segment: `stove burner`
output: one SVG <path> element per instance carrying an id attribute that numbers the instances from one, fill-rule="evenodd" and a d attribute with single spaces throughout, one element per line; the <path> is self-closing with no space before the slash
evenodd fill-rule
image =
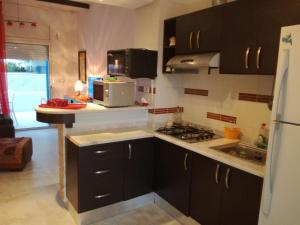
<path id="1" fill-rule="evenodd" d="M 215 135 L 211 130 L 209 130 L 202 128 L 197 128 L 189 126 L 185 126 L 177 124 L 175 124 L 171 127 L 162 127 L 157 130 L 159 132 L 168 135 L 174 136 L 175 138 L 183 140 L 190 143 L 194 143 L 202 141 L 209 140 L 213 139 Z"/>

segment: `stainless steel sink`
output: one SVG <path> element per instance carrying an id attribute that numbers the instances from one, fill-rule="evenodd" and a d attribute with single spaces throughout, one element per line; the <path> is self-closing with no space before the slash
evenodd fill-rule
<path id="1" fill-rule="evenodd" d="M 228 145 L 216 146 L 210 148 L 216 150 L 217 150 L 233 156 L 247 160 L 262 165 L 264 165 L 266 161 L 266 150 L 261 149 L 251 146 L 239 143 L 237 144 L 232 145 Z"/>

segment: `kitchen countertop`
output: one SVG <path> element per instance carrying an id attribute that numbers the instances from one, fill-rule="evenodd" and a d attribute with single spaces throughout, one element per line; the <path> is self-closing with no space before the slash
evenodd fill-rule
<path id="1" fill-rule="evenodd" d="M 136 106 L 123 107 L 113 108 L 108 108 L 97 104 L 91 103 L 87 103 L 87 104 L 86 108 L 79 109 L 77 110 L 67 109 L 47 108 L 37 107 L 36 106 L 35 111 L 39 113 L 52 114 L 75 114 L 79 113 L 96 112 L 106 112 L 121 111 L 140 110 L 148 110 L 148 107 Z"/>
<path id="2" fill-rule="evenodd" d="M 96 133 L 79 135 L 68 135 L 68 138 L 75 144 L 81 147 L 85 146 L 108 143 L 143 138 L 156 137 L 194 152 L 212 159 L 236 168 L 249 173 L 263 178 L 264 176 L 265 166 L 254 163 L 253 162 L 238 158 L 233 156 L 210 148 L 211 147 L 235 144 L 239 142 L 239 140 L 234 140 L 223 138 L 215 139 L 213 140 L 195 143 L 188 143 L 177 139 L 171 136 L 166 135 L 147 129 L 137 129 L 135 130 L 118 130 L 107 132 Z"/>

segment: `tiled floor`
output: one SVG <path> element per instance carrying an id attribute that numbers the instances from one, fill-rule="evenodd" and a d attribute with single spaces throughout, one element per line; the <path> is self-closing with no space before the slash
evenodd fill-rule
<path id="1" fill-rule="evenodd" d="M 58 179 L 58 170 L 57 137 L 56 139 L 57 131 L 54 129 L 43 129 L 41 130 L 18 132 L 16 136 L 28 136 L 33 138 L 34 152 L 32 160 L 27 166 L 25 170 L 21 172 L 0 172 L 0 225 L 75 225 L 75 223 L 66 209 L 62 207 L 57 203 L 56 199 Z M 99 222 L 93 225 L 181 225 L 153 203 L 142 208 Z"/>

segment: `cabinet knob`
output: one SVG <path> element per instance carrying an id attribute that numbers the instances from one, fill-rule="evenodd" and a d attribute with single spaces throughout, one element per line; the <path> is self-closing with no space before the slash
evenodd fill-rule
<path id="1" fill-rule="evenodd" d="M 197 35 L 197 47 L 199 50 L 200 46 L 200 38 L 201 30 L 198 30 Z"/>
<path id="2" fill-rule="evenodd" d="M 245 52 L 245 69 L 248 69 L 249 67 L 249 59 L 250 47 L 248 47 Z"/>
<path id="3" fill-rule="evenodd" d="M 193 45 L 192 42 L 194 33 L 195 32 L 191 31 L 189 37 L 189 45 L 190 49 L 193 49 Z"/>
<path id="4" fill-rule="evenodd" d="M 108 152 L 108 150 L 99 150 L 94 152 L 96 153 L 94 154 L 104 154 Z"/>
<path id="5" fill-rule="evenodd" d="M 95 174 L 98 175 L 105 174 L 110 172 L 110 170 L 102 170 L 100 171 L 95 171 Z"/>
<path id="6" fill-rule="evenodd" d="M 184 168 L 186 172 L 188 170 L 187 163 L 188 153 L 185 153 L 184 162 Z"/>
<path id="7" fill-rule="evenodd" d="M 105 193 L 107 194 L 100 195 L 96 195 L 95 198 L 96 199 L 100 199 L 105 198 L 111 195 L 111 193 Z"/>
<path id="8" fill-rule="evenodd" d="M 215 183 L 218 184 L 219 184 L 219 176 L 220 168 L 220 164 L 217 164 L 215 172 Z"/>
<path id="9" fill-rule="evenodd" d="M 260 48 L 259 46 L 257 50 L 256 65 L 257 69 L 260 69 L 260 58 L 262 49 L 261 45 Z"/>
<path id="10" fill-rule="evenodd" d="M 130 161 L 132 157 L 132 147 L 130 143 L 128 146 L 129 153 L 128 158 Z"/>
<path id="11" fill-rule="evenodd" d="M 230 187 L 229 182 L 230 173 L 231 171 L 229 167 L 226 172 L 225 183 L 226 190 L 227 189 L 231 188 Z"/>

